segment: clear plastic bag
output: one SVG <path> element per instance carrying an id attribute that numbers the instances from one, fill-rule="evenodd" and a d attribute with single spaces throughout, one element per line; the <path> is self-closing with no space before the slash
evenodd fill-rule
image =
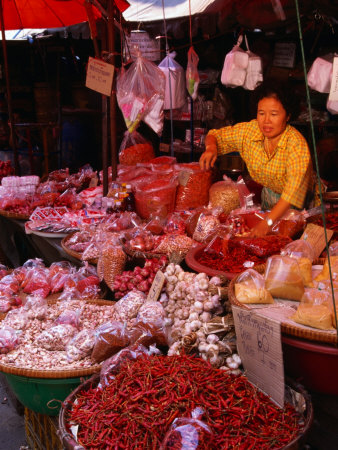
<path id="1" fill-rule="evenodd" d="M 97 268 L 98 276 L 101 281 L 104 280 L 109 288 L 113 290 L 115 276 L 122 273 L 127 259 L 127 256 L 120 245 L 118 245 L 114 242 L 107 242 L 100 250 L 100 255 L 98 261 Z"/>
<path id="2" fill-rule="evenodd" d="M 182 417 L 176 418 L 170 426 L 160 446 L 160 450 L 193 450 L 213 448 L 213 433 L 209 426 L 201 420 L 204 413 L 204 409 L 200 407 L 196 407 L 191 413 L 191 418 Z"/>
<path id="3" fill-rule="evenodd" d="M 70 274 L 72 270 L 74 270 L 70 263 L 67 261 L 62 261 L 60 262 L 52 263 L 49 269 L 48 276 L 48 280 L 51 288 L 51 292 L 54 293 L 61 292 L 63 289 L 65 283 L 66 277 Z"/>
<path id="4" fill-rule="evenodd" d="M 248 269 L 238 276 L 235 285 L 235 294 L 238 301 L 242 303 L 273 303 L 274 301 L 271 295 L 265 288 L 265 282 L 263 276 L 253 269 Z"/>
<path id="5" fill-rule="evenodd" d="M 165 76 L 166 81 L 165 86 L 164 109 L 172 109 L 181 108 L 184 104 L 186 100 L 186 96 L 185 73 L 183 67 L 178 64 L 175 60 L 176 53 L 174 52 L 168 54 L 160 63 L 158 66 Z"/>
<path id="6" fill-rule="evenodd" d="M 305 325 L 324 330 L 332 330 L 334 321 L 331 307 L 332 303 L 332 297 L 329 291 L 320 291 L 316 289 L 310 289 L 305 292 L 295 314 L 291 318 L 296 322 Z"/>
<path id="7" fill-rule="evenodd" d="M 232 210 L 237 209 L 240 205 L 240 197 L 238 189 L 235 182 L 234 182 L 229 178 L 224 176 L 222 181 L 217 182 L 213 184 L 210 188 L 209 193 L 209 202 L 212 207 L 221 207 L 224 214 L 229 214 Z"/>
<path id="8" fill-rule="evenodd" d="M 48 269 L 39 267 L 37 268 L 33 268 L 28 271 L 26 279 L 27 282 L 25 283 L 24 292 L 28 294 L 32 294 L 39 295 L 43 297 L 47 297 L 50 292 L 50 285 L 48 279 Z"/>
<path id="9" fill-rule="evenodd" d="M 72 325 L 73 327 L 78 329 L 80 325 L 80 323 L 81 309 L 79 308 L 75 310 L 70 309 L 66 309 L 62 311 L 55 321 L 56 326 L 57 325 L 62 325 L 60 324 L 67 325 Z"/>
<path id="10" fill-rule="evenodd" d="M 114 376 L 119 372 L 121 364 L 126 360 L 135 360 L 139 356 L 143 354 L 149 354 L 149 350 L 145 347 L 143 345 L 135 344 L 121 350 L 117 353 L 105 361 L 102 365 L 100 373 L 100 382 L 98 386 L 102 388 L 110 384 L 110 380 L 114 379 Z"/>
<path id="11" fill-rule="evenodd" d="M 306 241 L 302 239 L 298 239 L 288 244 L 282 249 L 281 254 L 283 256 L 288 256 L 296 259 L 298 263 L 305 287 L 313 287 L 312 272 L 312 264 L 314 257 L 314 251 L 312 246 Z"/>
<path id="12" fill-rule="evenodd" d="M 290 237 L 292 238 L 303 231 L 305 229 L 306 223 L 305 215 L 301 212 L 293 209 L 289 209 L 278 221 L 276 221 L 271 230 L 272 233 Z"/>
<path id="13" fill-rule="evenodd" d="M 324 263 L 322 271 L 316 276 L 315 281 L 321 281 L 330 279 L 330 274 L 328 257 L 326 257 Z M 337 281 L 338 277 L 338 255 L 332 256 L 330 254 L 330 262 L 332 279 Z"/>
<path id="14" fill-rule="evenodd" d="M 192 237 L 196 241 L 203 243 L 204 242 L 208 242 L 217 234 L 219 229 L 221 225 L 219 218 L 211 212 L 206 214 L 204 213 L 200 214 Z"/>
<path id="15" fill-rule="evenodd" d="M 245 82 L 248 64 L 249 60 L 249 56 L 247 52 L 240 48 L 240 46 L 243 40 L 243 36 L 241 35 L 238 40 L 237 43 L 227 55 L 226 55 L 222 71 L 221 77 L 221 81 L 225 86 L 235 88 L 233 87 L 243 86 Z"/>
<path id="16" fill-rule="evenodd" d="M 127 322 L 132 319 L 136 317 L 140 308 L 146 300 L 146 296 L 143 292 L 134 290 L 128 293 L 115 304 L 115 309 L 113 314 L 116 321 Z"/>
<path id="17" fill-rule="evenodd" d="M 163 107 L 165 87 L 165 77 L 161 70 L 152 62 L 144 58 L 139 54 L 135 62 L 133 62 L 127 70 L 122 72 L 117 81 L 117 100 L 125 121 L 128 131 L 131 132 L 135 131 L 141 120 L 146 121 L 156 133 L 161 132 L 161 121 L 163 127 Z M 148 118 L 156 109 L 156 116 L 152 118 Z"/>
<path id="18" fill-rule="evenodd" d="M 45 330 L 38 335 L 35 342 L 40 347 L 50 351 L 64 351 L 68 343 L 74 336 L 78 330 L 70 324 L 59 324 Z"/>
<path id="19" fill-rule="evenodd" d="M 10 310 L 7 314 L 2 323 L 5 325 L 15 329 L 16 330 L 24 330 L 29 321 L 27 314 L 28 313 L 21 308 L 19 309 Z"/>
<path id="20" fill-rule="evenodd" d="M 249 48 L 248 41 L 245 34 L 245 40 L 247 49 L 248 59 L 248 65 L 247 65 L 245 81 L 243 87 L 248 90 L 254 90 L 263 80 L 263 63 L 261 57 L 251 52 Z"/>
<path id="21" fill-rule="evenodd" d="M 92 359 L 99 363 L 107 359 L 122 349 L 128 346 L 130 341 L 128 333 L 126 326 L 126 323 L 115 321 L 111 321 L 102 325 L 95 330 L 95 342 L 91 356 Z"/>
<path id="22" fill-rule="evenodd" d="M 72 362 L 80 360 L 90 355 L 94 346 L 95 342 L 95 335 L 94 330 L 88 329 L 83 329 L 73 337 L 67 345 L 66 350 L 67 358 L 68 362 Z"/>
<path id="23" fill-rule="evenodd" d="M 127 130 L 121 143 L 119 151 L 119 163 L 128 166 L 135 166 L 136 164 L 146 162 L 154 158 L 155 154 L 152 144 L 148 141 L 139 133 L 137 131 L 131 132 Z"/>
<path id="24" fill-rule="evenodd" d="M 297 260 L 286 256 L 275 255 L 268 258 L 266 265 L 265 276 L 265 288 L 270 292 L 273 297 L 298 301 L 300 301 L 304 293 L 304 285 L 303 280 Z"/>
<path id="25" fill-rule="evenodd" d="M 198 92 L 198 88 L 200 80 L 198 69 L 198 63 L 199 59 L 193 47 L 190 47 L 188 53 L 188 59 L 186 71 L 186 83 L 187 89 L 189 93 L 193 100 L 196 100 Z"/>
<path id="26" fill-rule="evenodd" d="M 23 311 L 25 311 L 27 315 L 28 319 L 32 320 L 36 319 L 40 320 L 44 320 L 47 316 L 48 309 L 48 305 L 46 299 L 42 297 L 36 296 L 28 296 L 25 301 L 25 303 L 23 307 Z"/>
<path id="27" fill-rule="evenodd" d="M 154 216 L 166 217 L 169 213 L 173 212 L 175 207 L 176 191 L 178 182 L 175 178 L 173 179 L 165 180 L 161 177 L 157 177 L 148 183 L 138 187 L 135 193 L 136 210 L 139 216 L 144 219 L 148 219 Z"/>
<path id="28" fill-rule="evenodd" d="M 9 326 L 3 326 L 0 330 L 0 354 L 5 354 L 15 349 L 20 343 L 19 335 L 18 334 L 16 330 Z"/>
<path id="29" fill-rule="evenodd" d="M 212 172 L 209 170 L 202 170 L 198 163 L 189 163 L 183 164 L 176 164 L 175 169 L 178 175 L 178 186 L 176 196 L 175 210 L 187 210 L 196 208 L 207 204 L 209 199 L 209 191 L 212 181 Z"/>

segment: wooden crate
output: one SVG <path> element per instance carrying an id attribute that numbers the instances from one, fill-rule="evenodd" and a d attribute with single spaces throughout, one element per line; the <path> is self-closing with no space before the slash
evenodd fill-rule
<path id="1" fill-rule="evenodd" d="M 25 419 L 25 432 L 27 443 L 32 450 L 63 450 L 64 448 L 60 439 L 57 433 L 58 429 L 58 418 L 53 416 L 44 415 L 33 411 L 25 407 L 24 417 Z"/>

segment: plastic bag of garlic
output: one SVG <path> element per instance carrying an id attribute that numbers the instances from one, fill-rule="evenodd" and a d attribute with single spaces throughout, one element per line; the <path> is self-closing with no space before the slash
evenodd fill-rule
<path id="1" fill-rule="evenodd" d="M 197 273 L 186 272 L 178 265 L 172 263 L 167 266 L 164 274 L 167 281 L 164 291 L 159 300 L 164 308 L 166 315 L 165 323 L 171 328 L 170 346 L 167 355 L 179 354 L 182 350 L 188 353 L 194 353 L 208 361 L 214 366 L 235 373 L 239 373 L 240 358 L 236 353 L 236 342 L 232 314 L 227 312 L 227 304 L 222 304 L 220 295 L 215 293 L 215 287 L 221 287 L 221 281 L 219 277 L 210 278 L 204 273 Z"/>

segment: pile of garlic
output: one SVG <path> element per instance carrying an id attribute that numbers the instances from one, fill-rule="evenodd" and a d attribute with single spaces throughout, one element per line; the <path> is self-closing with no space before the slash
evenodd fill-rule
<path id="1" fill-rule="evenodd" d="M 220 340 L 216 334 L 207 334 L 204 325 L 210 321 L 213 316 L 222 314 L 225 310 L 221 304 L 219 295 L 214 295 L 209 292 L 209 287 L 221 286 L 221 280 L 217 277 L 210 278 L 204 273 L 197 274 L 189 272 L 184 272 L 182 268 L 178 265 L 172 263 L 167 266 L 164 274 L 167 281 L 163 292 L 159 300 L 164 308 L 166 315 L 165 324 L 171 327 L 171 331 L 172 343 L 169 348 L 168 355 L 179 354 L 184 345 L 183 344 L 185 338 L 192 335 L 196 339 L 194 346 L 200 356 L 204 359 L 210 361 L 211 364 L 224 370 L 238 370 L 240 363 L 239 355 L 231 354 L 236 347 L 233 343 L 228 343 L 225 339 Z"/>
<path id="2" fill-rule="evenodd" d="M 201 327 L 202 324 L 208 322 L 211 318 L 213 314 L 221 314 L 223 310 L 219 295 L 212 295 L 207 291 L 212 280 L 213 284 L 220 283 L 219 277 L 209 281 L 208 276 L 204 273 L 197 274 L 189 272 L 184 272 L 182 268 L 178 265 L 172 263 L 167 266 L 164 274 L 167 281 L 164 292 L 161 296 L 159 300 L 164 308 L 167 316 L 166 324 L 171 326 L 173 336 L 178 338 L 197 330 Z"/>

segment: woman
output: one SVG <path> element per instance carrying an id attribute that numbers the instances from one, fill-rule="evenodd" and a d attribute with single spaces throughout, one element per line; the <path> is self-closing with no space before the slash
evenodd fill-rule
<path id="1" fill-rule="evenodd" d="M 299 209 L 303 208 L 306 196 L 313 189 L 311 156 L 306 140 L 296 129 L 288 124 L 293 111 L 295 97 L 289 90 L 286 85 L 279 85 L 275 82 L 268 81 L 261 84 L 256 90 L 257 116 L 254 120 L 222 128 L 218 130 L 214 129 L 207 134 L 205 144 L 206 148 L 200 159 L 201 168 L 208 169 L 214 165 L 218 155 L 235 151 L 239 152 L 246 165 L 253 180 L 264 186 L 262 192 L 262 208 L 270 210 L 265 217 L 252 231 L 252 236 L 262 236 L 267 234 L 275 222 L 291 207 Z"/>

